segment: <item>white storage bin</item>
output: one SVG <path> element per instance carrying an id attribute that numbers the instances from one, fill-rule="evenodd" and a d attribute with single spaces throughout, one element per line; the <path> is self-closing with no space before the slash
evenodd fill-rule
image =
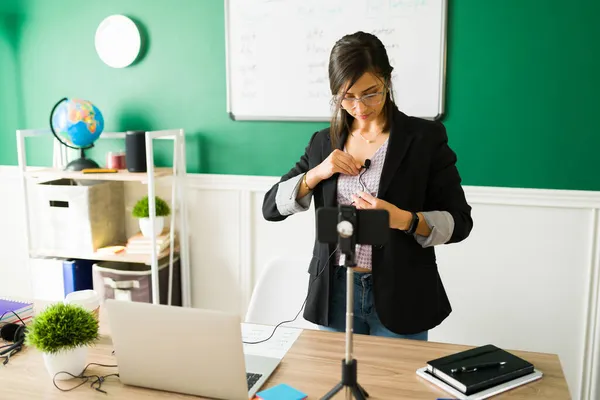
<path id="1" fill-rule="evenodd" d="M 32 200 L 32 217 L 31 221 L 33 249 L 43 251 L 64 251 L 75 255 L 95 251 L 101 247 L 122 243 L 126 241 L 124 217 L 124 189 L 123 182 L 105 181 L 78 181 L 70 179 L 60 179 L 35 185 Z"/>

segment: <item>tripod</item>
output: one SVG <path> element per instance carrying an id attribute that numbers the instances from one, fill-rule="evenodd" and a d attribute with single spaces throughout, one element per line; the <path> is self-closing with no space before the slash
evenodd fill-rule
<path id="1" fill-rule="evenodd" d="M 346 387 L 346 398 L 353 397 L 358 400 L 365 400 L 369 395 L 360 385 L 357 380 L 357 360 L 353 358 L 352 352 L 353 348 L 352 334 L 353 324 L 353 271 L 351 266 L 347 265 L 348 261 L 346 261 L 344 266 L 347 270 L 347 274 L 346 327 L 346 341 L 345 358 L 342 362 L 342 379 L 337 385 L 322 398 L 322 400 L 330 399 L 342 389 Z"/>
<path id="2" fill-rule="evenodd" d="M 347 276 L 346 287 L 346 323 L 345 338 L 346 342 L 345 351 L 345 358 L 342 362 L 342 379 L 337 385 L 322 398 L 322 400 L 330 399 L 345 387 L 346 389 L 346 399 L 353 397 L 358 400 L 365 400 L 369 395 L 360 385 L 357 380 L 357 360 L 353 358 L 353 314 L 354 292 L 354 272 L 352 268 L 356 266 L 354 256 L 354 251 L 356 243 L 355 227 L 357 223 L 356 209 L 354 207 L 340 206 L 339 211 L 337 228 L 338 238 L 338 245 L 345 259 L 344 264 Z"/>

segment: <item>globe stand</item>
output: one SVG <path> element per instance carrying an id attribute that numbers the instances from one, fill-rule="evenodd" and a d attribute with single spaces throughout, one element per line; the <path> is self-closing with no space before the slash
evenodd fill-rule
<path id="1" fill-rule="evenodd" d="M 80 158 L 74 160 L 68 163 L 64 170 L 69 171 L 81 171 L 85 169 L 89 169 L 100 168 L 98 164 L 94 161 L 85 157 L 85 153 L 84 149 L 80 149 Z"/>

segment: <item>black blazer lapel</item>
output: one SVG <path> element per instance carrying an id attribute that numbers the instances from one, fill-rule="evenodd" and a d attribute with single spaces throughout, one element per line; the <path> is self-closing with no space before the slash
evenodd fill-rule
<path id="1" fill-rule="evenodd" d="M 326 180 L 321 183 L 322 185 L 324 205 L 325 206 L 333 207 L 337 205 L 337 182 L 339 174 L 334 174 L 333 176 Z M 322 162 L 330 155 L 333 150 L 329 134 L 328 134 L 323 142 L 321 158 Z M 341 136 L 339 141 L 336 146 L 337 149 L 342 150 L 347 139 L 348 132 L 344 131 Z"/>
<path id="2" fill-rule="evenodd" d="M 378 197 L 383 198 L 395 174 L 406 154 L 412 140 L 412 137 L 407 130 L 406 122 L 407 116 L 398 110 L 395 110 L 391 128 L 387 152 L 382 171 L 380 181 L 378 192 Z"/>

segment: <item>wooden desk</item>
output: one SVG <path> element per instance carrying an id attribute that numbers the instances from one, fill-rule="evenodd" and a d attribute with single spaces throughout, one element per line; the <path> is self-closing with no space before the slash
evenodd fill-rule
<path id="1" fill-rule="evenodd" d="M 370 399 L 434 399 L 448 396 L 445 392 L 417 376 L 415 372 L 428 360 L 466 349 L 466 346 L 355 335 L 354 355 L 358 361 L 358 382 L 370 393 Z M 6 367 L 0 367 L 0 397 L 5 400 L 20 399 L 43 399 L 47 400 L 78 399 L 179 399 L 196 397 L 151 390 L 123 385 L 114 377 L 108 378 L 101 387 L 108 392 L 108 397 L 84 385 L 70 392 L 62 392 L 55 388 L 42 360 L 42 356 L 37 350 L 29 348 L 14 356 Z M 309 330 L 303 332 L 264 388 L 280 383 L 286 383 L 309 394 L 309 399 L 319 399 L 339 382 L 341 375 L 341 362 L 344 352 L 344 334 Z M 570 399 L 568 388 L 557 356 L 548 354 L 513 352 L 528 360 L 544 373 L 544 377 L 540 380 L 518 388 L 497 397 L 504 399 Z M 116 364 L 116 359 L 111 355 L 112 349 L 110 336 L 103 336 L 99 344 L 90 349 L 88 361 L 106 364 Z M 102 374 L 113 373 L 115 368 L 90 367 L 87 371 Z M 336 398 L 345 398 L 342 391 Z"/>
<path id="2" fill-rule="evenodd" d="M 449 398 L 448 394 L 418 376 L 416 370 L 426 365 L 426 361 L 467 349 L 469 346 L 355 335 L 354 340 L 354 356 L 358 361 L 358 381 L 369 394 L 369 399 L 424 399 Z M 26 348 L 13 357 L 5 367 L 0 364 L 0 400 L 29 399 L 59 400 L 68 399 L 112 399 L 143 400 L 166 399 L 199 399 L 196 397 L 123 385 L 116 377 L 107 378 L 101 387 L 108 395 L 95 391 L 86 384 L 70 392 L 62 392 L 53 386 L 52 379 L 45 368 L 41 353 L 31 348 Z M 344 356 L 345 338 L 344 333 L 305 330 L 290 349 L 275 372 L 262 389 L 281 383 L 286 383 L 308 394 L 308 399 L 319 399 L 336 385 L 341 380 L 341 361 Z M 542 379 L 525 385 L 500 395 L 494 398 L 519 400 L 540 399 L 571 399 L 558 356 L 549 354 L 515 351 L 513 353 L 533 363 L 544 375 Z M 88 362 L 112 365 L 116 364 L 116 358 L 111 354 L 113 349 L 105 309 L 101 307 L 100 318 L 101 341 L 89 351 Z M 115 368 L 106 368 L 91 366 L 86 372 L 102 375 L 117 372 Z M 37 302 L 36 309 L 41 310 L 46 303 Z M 343 390 L 335 398 L 345 399 Z M 60 387 L 66 384 L 59 382 Z"/>

